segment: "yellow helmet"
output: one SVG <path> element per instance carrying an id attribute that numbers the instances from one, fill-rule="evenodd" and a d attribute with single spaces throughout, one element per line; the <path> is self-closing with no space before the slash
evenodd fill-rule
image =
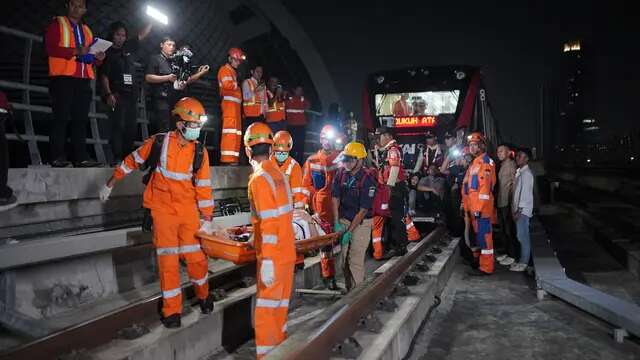
<path id="1" fill-rule="evenodd" d="M 359 159 L 363 159 L 367 157 L 367 152 L 364 145 L 359 142 L 354 141 L 347 143 L 343 151 L 343 155 L 354 157 Z"/>

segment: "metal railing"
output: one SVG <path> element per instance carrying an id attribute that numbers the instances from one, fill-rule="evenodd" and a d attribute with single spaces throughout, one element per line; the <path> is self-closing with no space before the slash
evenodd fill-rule
<path id="1" fill-rule="evenodd" d="M 53 114 L 51 106 L 34 105 L 31 101 L 31 93 L 37 93 L 48 94 L 49 88 L 30 84 L 32 54 L 34 42 L 43 43 L 43 37 L 0 25 L 0 34 L 17 37 L 24 40 L 24 52 L 22 66 L 22 82 L 9 81 L 0 79 L 0 88 L 15 90 L 20 90 L 22 94 L 21 102 L 11 102 L 13 109 L 24 112 L 24 133 L 19 136 L 27 142 L 31 166 L 43 166 L 43 161 L 37 143 L 42 142 L 49 143 L 49 136 L 36 134 L 33 119 L 33 113 Z M 109 144 L 108 140 L 101 138 L 97 119 L 108 119 L 108 115 L 98 111 L 100 99 L 96 94 L 96 81 L 91 79 L 91 86 L 92 96 L 89 113 L 90 137 L 86 138 L 86 143 L 93 146 L 96 156 L 96 160 L 102 163 L 107 163 L 107 157 L 103 146 Z M 143 86 L 139 86 L 139 94 L 137 104 L 137 122 L 140 126 L 141 135 L 143 140 L 149 137 L 149 123 L 147 115 L 145 90 Z M 7 133 L 7 140 L 18 140 L 18 134 L 12 133 Z M 212 132 L 215 128 L 205 127 L 204 131 Z M 199 81 L 195 84 L 207 84 L 203 81 Z M 141 68 L 141 64 L 136 63 L 136 67 Z M 207 146 L 208 149 L 214 149 L 214 146 Z M 139 145 L 142 141 L 136 141 L 135 144 Z"/>

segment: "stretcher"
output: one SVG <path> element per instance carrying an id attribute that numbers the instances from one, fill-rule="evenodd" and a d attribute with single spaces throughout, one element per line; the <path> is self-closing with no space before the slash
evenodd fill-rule
<path id="1" fill-rule="evenodd" d="M 201 246 L 205 254 L 211 258 L 228 260 L 236 264 L 243 264 L 256 261 L 256 251 L 251 242 L 244 242 L 199 232 L 195 235 L 201 240 Z M 299 254 L 304 254 L 312 250 L 336 243 L 337 233 L 330 233 L 301 240 L 295 241 L 296 251 Z M 247 226 L 235 227 L 225 229 L 231 237 L 248 232 L 252 232 L 252 227 Z"/>

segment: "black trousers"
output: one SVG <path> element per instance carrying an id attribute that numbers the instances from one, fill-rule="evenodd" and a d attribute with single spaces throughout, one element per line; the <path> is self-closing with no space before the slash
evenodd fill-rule
<path id="1" fill-rule="evenodd" d="M 518 260 L 520 253 L 520 245 L 517 239 L 515 230 L 515 226 L 510 209 L 510 205 L 505 207 L 498 207 L 498 215 L 501 227 L 501 232 L 499 238 L 501 241 L 501 246 L 504 247 L 504 252 L 510 257 Z"/>
<path id="2" fill-rule="evenodd" d="M 404 217 L 405 199 L 408 193 L 406 182 L 398 182 L 391 190 L 389 205 L 391 216 L 385 223 L 385 227 L 387 227 L 385 249 L 395 249 L 397 250 L 406 249 L 408 242 L 406 230 L 406 226 L 404 222 Z"/>
<path id="3" fill-rule="evenodd" d="M 5 125 L 7 121 L 7 117 L 6 114 L 0 114 L 0 198 L 9 198 L 13 194 L 12 189 L 7 186 L 9 162 L 8 143 L 6 138 Z"/>
<path id="4" fill-rule="evenodd" d="M 152 129 L 151 134 L 155 134 L 160 132 L 164 132 L 175 129 L 175 125 L 172 120 L 171 114 L 172 106 L 171 102 L 167 99 L 157 99 L 152 102 L 153 110 L 153 122 L 150 124 Z"/>
<path id="5" fill-rule="evenodd" d="M 304 165 L 304 153 L 306 130 L 306 125 L 288 125 L 288 129 L 293 139 L 293 147 L 291 152 L 291 156 L 295 158 L 297 162 Z"/>
<path id="6" fill-rule="evenodd" d="M 134 147 L 134 142 L 137 136 L 137 97 L 131 93 L 124 93 L 120 94 L 116 94 L 116 106 L 114 110 L 109 113 L 109 119 L 111 123 L 111 134 L 110 141 L 115 161 L 123 160 L 126 155 L 133 151 Z"/>
<path id="7" fill-rule="evenodd" d="M 50 93 L 54 118 L 49 131 L 50 151 L 50 161 L 59 160 L 66 160 L 65 149 L 65 145 L 67 137 L 67 127 L 70 126 L 70 131 L 73 159 L 77 163 L 88 159 L 86 147 L 86 131 L 88 120 L 88 114 L 92 94 L 89 80 L 76 78 L 65 76 L 50 77 Z"/>

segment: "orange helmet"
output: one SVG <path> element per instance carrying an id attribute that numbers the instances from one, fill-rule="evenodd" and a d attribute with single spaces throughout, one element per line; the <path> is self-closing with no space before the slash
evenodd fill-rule
<path id="1" fill-rule="evenodd" d="M 332 125 L 329 124 L 324 126 L 321 130 L 320 134 L 320 138 L 333 139 L 334 139 L 338 136 L 338 132 L 336 130 Z"/>
<path id="2" fill-rule="evenodd" d="M 242 61 L 246 60 L 246 56 L 244 52 L 239 48 L 233 47 L 234 48 L 230 48 L 228 52 L 229 57 L 230 57 L 237 60 Z"/>
<path id="3" fill-rule="evenodd" d="M 485 139 L 483 135 L 479 132 L 473 132 L 467 136 L 467 143 L 476 142 L 480 142 L 485 143 Z"/>
<path id="4" fill-rule="evenodd" d="M 292 148 L 293 144 L 293 140 L 289 132 L 282 130 L 276 133 L 273 138 L 274 144 L 274 150 L 278 151 L 282 151 L 289 152 Z"/>
<path id="5" fill-rule="evenodd" d="M 267 124 L 260 122 L 255 122 L 248 127 L 244 135 L 244 146 L 250 147 L 261 143 L 272 144 L 274 143 L 272 131 Z"/>
<path id="6" fill-rule="evenodd" d="M 175 104 L 171 114 L 178 117 L 181 121 L 185 121 L 203 123 L 207 121 L 206 112 L 201 102 L 194 98 L 190 97 L 183 97 Z"/>

